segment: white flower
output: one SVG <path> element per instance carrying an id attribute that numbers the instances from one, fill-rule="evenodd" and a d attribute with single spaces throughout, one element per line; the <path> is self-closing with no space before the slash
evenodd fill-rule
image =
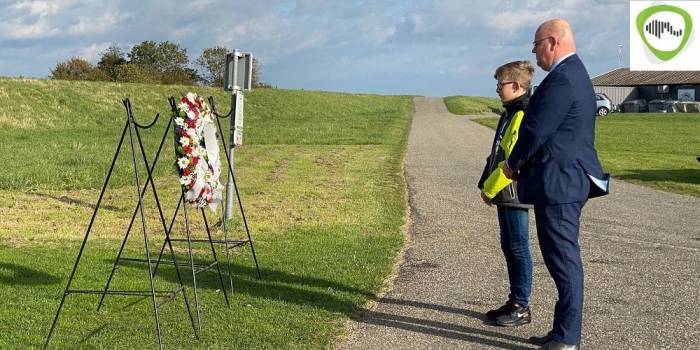
<path id="1" fill-rule="evenodd" d="M 180 169 L 186 169 L 190 162 L 190 160 L 186 157 L 181 157 L 183 158 L 179 158 L 177 163 Z"/>
<path id="2" fill-rule="evenodd" d="M 207 149 L 200 144 L 204 139 L 204 125 L 214 125 L 215 117 L 203 98 L 194 93 L 187 93 L 183 99 L 185 103 L 181 103 L 177 106 L 185 116 L 181 117 L 177 116 L 175 121 L 177 125 L 184 129 L 184 133 L 180 136 L 179 141 L 182 145 L 191 147 L 191 152 L 178 160 L 178 168 L 187 169 L 192 163 L 193 158 L 200 159 L 190 175 L 178 178 L 181 185 L 187 187 L 193 187 L 206 190 L 196 193 L 190 188 L 186 195 L 186 201 L 195 208 L 202 208 L 209 205 L 213 211 L 221 199 L 223 187 L 219 181 L 220 172 L 217 158 L 213 164 L 208 158 Z M 200 104 L 200 108 L 192 106 Z M 218 145 L 211 145 L 217 148 Z M 192 124 L 192 128 L 188 122 Z"/>
<path id="3" fill-rule="evenodd" d="M 181 185 L 185 185 L 185 186 L 189 185 L 192 181 L 192 176 L 190 175 L 188 176 L 184 176 L 180 177 L 179 181 Z"/>

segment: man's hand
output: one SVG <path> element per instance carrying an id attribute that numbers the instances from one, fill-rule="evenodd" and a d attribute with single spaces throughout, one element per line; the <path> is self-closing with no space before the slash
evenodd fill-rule
<path id="1" fill-rule="evenodd" d="M 513 180 L 516 178 L 516 174 L 513 170 L 512 171 L 508 165 L 507 161 L 504 161 L 503 164 L 502 169 L 504 173 L 505 176 L 509 179 Z"/>
<path id="2" fill-rule="evenodd" d="M 487 206 L 492 206 L 492 204 L 491 199 L 486 196 L 482 191 L 481 193 L 481 197 L 485 204 L 489 205 Z"/>

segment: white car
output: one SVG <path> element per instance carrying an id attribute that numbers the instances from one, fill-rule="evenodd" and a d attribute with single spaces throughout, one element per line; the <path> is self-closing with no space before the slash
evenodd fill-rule
<path id="1" fill-rule="evenodd" d="M 596 111 L 597 115 L 604 116 L 602 117 L 607 116 L 609 112 L 613 111 L 613 106 L 612 102 L 605 94 L 601 93 L 596 93 L 595 95 L 597 107 L 596 106 Z"/>

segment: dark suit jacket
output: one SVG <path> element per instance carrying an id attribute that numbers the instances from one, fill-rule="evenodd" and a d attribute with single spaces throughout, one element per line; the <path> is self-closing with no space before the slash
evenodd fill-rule
<path id="1" fill-rule="evenodd" d="M 539 86 L 530 100 L 528 109 L 521 124 L 519 139 L 508 160 L 509 167 L 515 171 L 519 171 L 518 194 L 522 203 L 544 205 L 582 202 L 593 195 L 591 178 L 605 179 L 594 145 L 596 104 L 591 80 L 580 58 L 575 54 L 563 61 L 551 71 Z"/>

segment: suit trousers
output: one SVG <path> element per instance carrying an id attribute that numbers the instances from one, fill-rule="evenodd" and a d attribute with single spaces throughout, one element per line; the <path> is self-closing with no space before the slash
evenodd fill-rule
<path id="1" fill-rule="evenodd" d="M 555 283 L 558 293 L 558 300 L 555 306 L 554 319 L 551 333 L 553 340 L 570 345 L 580 344 L 583 306 L 584 279 L 579 242 L 579 227 L 581 211 L 586 201 L 573 203 L 549 205 L 534 205 L 537 233 L 541 251 L 545 264 Z"/>

